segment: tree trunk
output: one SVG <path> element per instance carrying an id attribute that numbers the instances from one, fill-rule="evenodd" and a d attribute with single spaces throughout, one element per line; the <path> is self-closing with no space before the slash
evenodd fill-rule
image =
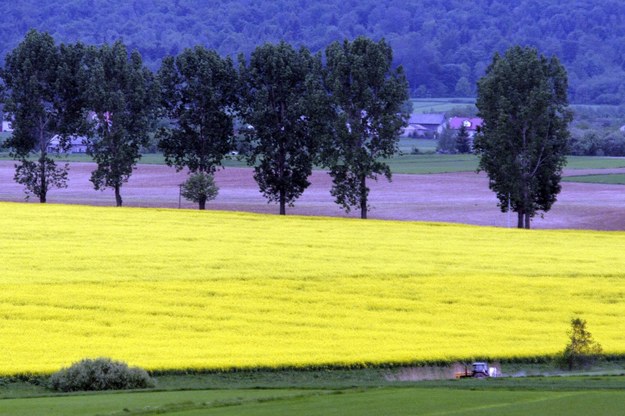
<path id="1" fill-rule="evenodd" d="M 205 210 L 206 202 L 207 197 L 201 197 L 198 202 L 199 204 L 199 210 Z"/>
<path id="2" fill-rule="evenodd" d="M 46 203 L 47 199 L 47 188 L 46 175 L 45 166 L 46 168 L 45 159 L 43 155 L 42 155 L 39 160 L 41 186 L 39 190 L 39 197 L 40 203 Z"/>
<path id="3" fill-rule="evenodd" d="M 530 229 L 531 222 L 531 217 L 529 213 L 526 213 L 522 211 L 518 211 L 520 212 L 517 212 L 518 217 L 517 228 L 522 229 Z"/>
<path id="4" fill-rule="evenodd" d="M 529 187 L 528 180 L 524 178 L 523 183 L 523 206 L 524 208 L 520 217 L 519 218 L 519 228 L 530 229 L 530 218 L 529 211 L 526 210 L 527 207 L 531 207 L 531 199 L 529 193 Z"/>
<path id="5" fill-rule="evenodd" d="M 286 198 L 285 191 L 286 190 L 282 189 L 280 191 L 280 199 L 279 203 L 280 207 L 280 215 L 286 215 Z"/>
<path id="6" fill-rule="evenodd" d="M 361 215 L 361 219 L 367 219 L 367 203 L 366 182 L 366 178 L 363 174 L 361 177 L 360 192 L 360 203 Z"/>
<path id="7" fill-rule="evenodd" d="M 114 189 L 115 189 L 116 206 L 119 207 L 123 206 L 122 205 L 122 198 L 120 192 L 120 185 L 115 185 Z"/>

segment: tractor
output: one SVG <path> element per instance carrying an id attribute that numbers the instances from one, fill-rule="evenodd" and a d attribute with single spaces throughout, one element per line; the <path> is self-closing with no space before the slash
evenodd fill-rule
<path id="1" fill-rule="evenodd" d="M 466 365 L 464 372 L 459 372 L 455 374 L 455 379 L 470 378 L 475 378 L 480 379 L 490 377 L 495 377 L 497 372 L 496 368 L 489 368 L 487 363 L 483 362 L 473 362 L 471 372 Z"/>

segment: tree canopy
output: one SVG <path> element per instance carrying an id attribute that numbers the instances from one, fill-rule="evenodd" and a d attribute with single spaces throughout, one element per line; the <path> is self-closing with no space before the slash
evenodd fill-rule
<path id="1" fill-rule="evenodd" d="M 256 49 L 247 63 L 241 57 L 240 117 L 251 127 L 245 130 L 245 135 L 251 149 L 248 159 L 249 164 L 254 166 L 254 177 L 259 185 L 261 193 L 271 202 L 278 202 L 281 215 L 286 215 L 286 205 L 291 206 L 310 184 L 308 180 L 317 154 L 317 141 L 321 132 L 317 121 L 324 113 L 325 92 L 321 90 L 321 61 L 319 56 L 313 57 L 307 49 L 303 48 L 298 51 L 284 41 L 277 44 L 265 44 Z"/>
<path id="2" fill-rule="evenodd" d="M 43 203 L 47 201 L 47 194 L 50 189 L 66 187 L 68 166 L 58 166 L 49 154 L 53 138 L 58 139 L 55 149 L 63 149 L 67 144 L 67 136 L 77 130 L 83 119 L 83 109 L 80 99 L 82 95 L 79 84 L 80 65 L 83 47 L 79 44 L 57 46 L 51 35 L 33 30 L 28 32 L 24 39 L 6 58 L 5 66 L 0 73 L 7 91 L 4 109 L 11 117 L 14 130 L 12 136 L 6 143 L 12 157 L 20 162 L 16 166 L 15 180 L 24 186 L 27 196 L 33 194 Z"/>
<path id="3" fill-rule="evenodd" d="M 234 109 L 237 99 L 238 76 L 230 59 L 222 59 L 216 52 L 197 45 L 194 49 L 187 49 L 177 56 L 166 58 L 158 73 L 158 78 L 161 89 L 162 104 L 166 116 L 170 118 L 172 125 L 159 131 L 159 146 L 162 150 L 167 164 L 179 170 L 185 167 L 192 173 L 200 173 L 213 174 L 221 164 L 224 157 L 233 147 L 233 125 Z M 199 198 L 198 202 L 201 209 L 206 200 Z"/>
<path id="4" fill-rule="evenodd" d="M 326 48 L 326 64 L 324 78 L 324 83 L 330 97 L 333 114 L 328 120 L 332 125 L 331 133 L 322 150 L 322 162 L 329 168 L 333 183 L 331 193 L 339 205 L 348 212 L 354 207 L 360 208 L 361 218 L 366 218 L 369 209 L 368 200 L 369 189 L 366 183 L 367 179 L 376 179 L 380 173 L 390 180 L 391 174 L 390 168 L 382 160 L 395 154 L 400 130 L 405 124 L 408 114 L 402 112 L 403 104 L 408 98 L 406 80 L 401 67 L 395 70 L 391 70 L 392 50 L 384 40 L 376 42 L 364 37 L 360 37 L 353 41 L 335 42 Z"/>
<path id="5" fill-rule="evenodd" d="M 539 211 L 547 212 L 554 203 L 561 188 L 560 181 L 569 137 L 568 126 L 572 116 L 568 109 L 566 72 L 556 57 L 546 58 L 532 48 L 515 46 L 502 55 L 496 54 L 484 77 L 478 82 L 477 114 L 484 120 L 481 130 L 474 140 L 474 150 L 480 157 L 479 168 L 488 174 L 490 188 L 496 193 L 502 212 L 512 210 L 518 214 L 518 228 L 530 228 L 530 220 Z"/>
<path id="6" fill-rule="evenodd" d="M 460 96 L 476 94 L 476 82 L 484 73 L 494 52 L 502 52 L 514 45 L 527 45 L 560 57 L 570 76 L 570 101 L 580 103 L 619 104 L 625 101 L 625 89 L 622 82 L 625 77 L 625 3 L 618 0 L 573 0 L 564 2 L 553 0 L 477 0 L 469 2 L 458 0 L 404 1 L 396 0 L 319 0 L 312 2 L 284 0 L 231 0 L 216 2 L 193 0 L 108 0 L 50 0 L 46 1 L 22 0 L 18 2 L 0 2 L 0 12 L 4 18 L 0 21 L 0 56 L 4 56 L 17 45 L 30 28 L 48 31 L 59 41 L 101 45 L 123 39 L 130 50 L 138 49 L 151 70 L 156 70 L 165 56 L 174 56 L 198 44 L 217 51 L 222 56 L 250 55 L 257 45 L 283 40 L 296 46 L 305 45 L 314 53 L 321 51 L 330 43 L 363 35 L 376 40 L 385 38 L 394 51 L 394 64 L 404 66 L 413 96 Z"/>
<path id="7" fill-rule="evenodd" d="M 90 179 L 97 191 L 113 187 L 117 206 L 122 206 L 121 187 L 129 178 L 140 156 L 140 148 L 147 143 L 149 127 L 155 113 L 159 93 L 152 72 L 144 67 L 140 54 L 134 50 L 129 56 L 125 45 L 119 41 L 113 44 L 90 48 L 87 66 L 86 107 L 94 113 L 93 128 L 89 135 L 87 152 L 92 156 L 97 165 Z"/>

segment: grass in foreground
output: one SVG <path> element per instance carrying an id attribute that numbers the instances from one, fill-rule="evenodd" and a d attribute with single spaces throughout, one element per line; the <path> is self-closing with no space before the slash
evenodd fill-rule
<path id="1" fill-rule="evenodd" d="M 442 382 L 392 383 L 381 381 L 377 387 L 346 387 L 341 384 L 321 389 L 284 388 L 260 389 L 239 388 L 202 390 L 131 392 L 113 392 L 57 395 L 45 397 L 26 397 L 1 400 L 0 414 L 13 416 L 43 414 L 48 416 L 97 415 L 179 415 L 183 416 L 204 415 L 275 415 L 279 414 L 322 415 L 336 414 L 345 415 L 439 415 L 443 414 L 474 415 L 478 414 L 495 415 L 552 415 L 556 414 L 577 415 L 616 415 L 625 407 L 625 377 L 543 377 L 537 378 L 474 380 L 453 380 Z M 204 385 L 196 382 L 197 389 Z M 176 376 L 183 379 L 190 376 Z"/>
<path id="2" fill-rule="evenodd" d="M 285 217 L 237 213 L 0 203 L 0 328 L 1 374 L 55 371 L 83 358 L 105 356 L 149 369 L 344 366 L 498 357 L 503 358 L 544 356 L 558 353 L 564 346 L 571 316 L 586 318 L 590 331 L 608 354 L 624 354 L 625 334 L 623 330 L 625 262 L 620 249 L 625 242 L 625 232 L 511 230 L 448 224 L 348 220 L 335 218 Z"/>
<path id="3" fill-rule="evenodd" d="M 236 408 L 220 408 L 208 413 L 203 413 L 198 411 L 185 413 L 171 413 L 171 415 L 199 416 L 203 414 L 220 415 L 259 415 L 294 414 L 312 416 L 317 415 L 321 416 L 333 414 L 342 415 L 369 415 L 374 416 L 382 414 L 398 416 L 455 414 L 453 415 L 508 415 L 513 416 L 566 414 L 572 416 L 589 414 L 611 416 L 619 413 L 625 405 L 625 392 L 556 392 L 475 391 L 436 389 L 431 390 L 402 388 L 398 389 L 387 388 L 374 390 L 350 391 L 335 395 L 304 397 L 290 400 L 245 404 Z"/>
<path id="4" fill-rule="evenodd" d="M 258 404 L 270 401 L 282 401 L 299 397 L 307 397 L 329 393 L 324 391 L 285 389 L 267 390 L 209 390 L 187 391 L 151 392 L 125 392 L 60 395 L 49 397 L 7 399 L 0 401 L 0 415 L 22 416 L 41 415 L 51 416 L 116 415 L 145 415 L 166 414 L 170 415 L 182 412 L 193 414 L 204 414 L 209 409 L 218 409 L 222 407 L 233 408 L 238 408 L 247 404 Z"/>

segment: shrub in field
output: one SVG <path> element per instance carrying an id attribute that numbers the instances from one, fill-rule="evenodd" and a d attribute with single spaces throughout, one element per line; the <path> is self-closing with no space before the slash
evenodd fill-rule
<path id="1" fill-rule="evenodd" d="M 182 185 L 182 196 L 186 199 L 199 204 L 199 210 L 205 210 L 205 203 L 216 198 L 219 189 L 216 185 L 214 181 L 213 175 L 203 172 L 199 172 L 191 175 Z"/>
<path id="2" fill-rule="evenodd" d="M 569 342 L 562 354 L 561 359 L 562 364 L 570 370 L 577 368 L 585 367 L 593 364 L 603 351 L 601 345 L 594 340 L 591 334 L 586 328 L 586 321 L 579 318 L 575 318 L 571 320 L 571 328 L 569 334 Z"/>
<path id="3" fill-rule="evenodd" d="M 49 384 L 52 389 L 66 392 L 75 391 L 112 390 L 147 388 L 154 386 L 154 381 L 145 370 L 135 367 L 130 367 L 125 363 L 112 360 L 108 358 L 99 358 L 95 359 L 85 359 L 59 371 L 50 377 Z"/>

